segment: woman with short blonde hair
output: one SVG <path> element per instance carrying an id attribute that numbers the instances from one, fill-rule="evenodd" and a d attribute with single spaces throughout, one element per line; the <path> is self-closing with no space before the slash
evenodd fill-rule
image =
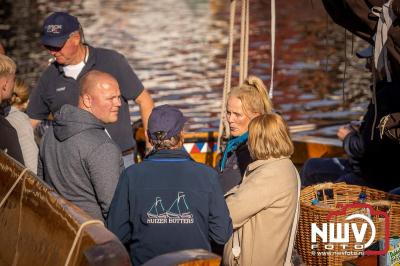
<path id="1" fill-rule="evenodd" d="M 289 135 L 289 129 L 282 117 L 276 114 L 268 114 L 257 117 L 250 122 L 249 127 L 249 151 L 252 158 L 267 160 L 271 158 L 278 158 L 284 156 L 288 157 L 292 155 L 294 151 L 293 144 Z"/>
<path id="2" fill-rule="evenodd" d="M 248 165 L 252 160 L 247 147 L 248 133 L 248 125 L 253 118 L 266 113 L 271 113 L 273 108 L 270 100 L 268 96 L 268 92 L 262 80 L 254 76 L 249 76 L 240 86 L 232 88 L 228 96 L 226 111 L 227 122 L 229 123 L 229 129 L 231 137 L 228 142 L 218 166 L 220 182 L 223 192 L 225 193 L 240 183 Z"/>
<path id="3" fill-rule="evenodd" d="M 290 139 L 288 128 L 284 120 L 278 114 L 264 114 L 253 119 L 249 126 L 249 151 L 255 161 L 249 164 L 241 184 L 229 191 L 226 195 L 226 200 L 232 220 L 234 232 L 224 249 L 223 265 L 290 265 L 290 261 L 297 224 L 299 203 L 300 181 L 297 170 L 289 158 L 293 151 L 293 145 Z"/>

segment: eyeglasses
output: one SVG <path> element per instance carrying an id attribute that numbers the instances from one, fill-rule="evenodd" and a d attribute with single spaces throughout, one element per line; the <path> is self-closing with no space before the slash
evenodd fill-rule
<path id="1" fill-rule="evenodd" d="M 45 49 L 46 49 L 52 52 L 58 52 L 64 47 L 64 43 L 61 47 L 57 47 L 46 45 L 44 45 Z"/>

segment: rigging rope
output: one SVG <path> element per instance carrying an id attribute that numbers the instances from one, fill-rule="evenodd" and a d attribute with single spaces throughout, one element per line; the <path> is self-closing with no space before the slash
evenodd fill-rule
<path id="1" fill-rule="evenodd" d="M 225 118 L 227 94 L 229 93 L 231 85 L 233 49 L 233 45 L 234 39 L 233 37 L 235 14 L 236 0 L 230 0 L 230 15 L 229 38 L 228 50 L 227 55 L 225 72 L 223 96 L 222 103 L 219 128 L 219 132 L 217 146 L 217 152 L 220 152 L 222 135 L 224 131 L 224 124 L 225 126 L 225 135 L 229 137 L 229 128 Z M 248 75 L 248 62 L 249 40 L 249 33 L 250 15 L 249 17 L 250 7 L 249 0 L 242 0 L 241 21 L 240 51 L 240 63 L 239 84 L 242 84 Z M 275 55 L 275 43 L 276 17 L 275 0 L 271 0 L 271 80 L 269 94 L 269 96 L 272 100 L 273 92 L 274 75 Z"/>
<path id="2" fill-rule="evenodd" d="M 275 0 L 271 0 L 271 68 L 270 83 L 269 96 L 271 100 L 273 98 L 274 80 L 274 75 L 275 57 L 275 43 L 276 35 L 275 37 L 276 25 L 276 9 Z"/>
<path id="3" fill-rule="evenodd" d="M 346 102 L 345 88 L 346 84 L 346 80 L 347 64 L 347 31 L 345 28 L 344 35 L 344 69 L 343 73 L 342 88 L 342 94 L 343 100 L 342 98 L 343 104 L 342 102 L 343 106 L 344 106 Z"/>
<path id="4" fill-rule="evenodd" d="M 225 106 L 226 99 L 231 87 L 232 66 L 233 50 L 233 45 L 234 39 L 233 41 L 234 26 L 236 7 L 236 0 L 231 0 L 230 7 L 230 17 L 229 34 L 228 47 L 226 63 L 225 72 L 224 82 L 223 95 L 221 110 L 220 118 L 219 131 L 217 146 L 217 153 L 221 152 L 220 151 L 222 135 L 224 130 L 224 123 L 226 123 L 225 115 L 226 109 L 226 104 Z M 225 124 L 225 131 L 229 136 L 229 127 Z"/>
<path id="5" fill-rule="evenodd" d="M 19 243 L 21 236 L 22 213 L 23 195 L 24 197 L 25 188 L 25 184 L 26 178 L 23 178 L 21 191 L 19 199 L 19 212 L 18 221 L 17 234 L 17 238 L 15 246 L 15 251 L 12 265 L 14 266 L 18 264 L 19 254 Z M 12 191 L 22 178 L 28 169 L 29 168 L 25 168 L 20 174 L 16 181 L 13 185 L 9 192 Z M 10 194 L 4 198 L 7 199 Z M 3 205 L 3 201 L 0 205 L 1 206 Z"/>
<path id="6" fill-rule="evenodd" d="M 239 84 L 242 84 L 247 77 L 248 75 L 248 57 L 249 35 L 249 0 L 242 0 L 242 6 L 241 15 L 242 13 L 241 22 L 241 26 L 240 47 L 240 65 Z"/>

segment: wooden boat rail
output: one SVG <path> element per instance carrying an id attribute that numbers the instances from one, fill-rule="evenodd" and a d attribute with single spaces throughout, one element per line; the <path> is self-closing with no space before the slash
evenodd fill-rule
<path id="1" fill-rule="evenodd" d="M 9 196 L 0 210 L 0 265 L 113 265 L 131 265 L 128 253 L 120 241 L 101 224 L 90 224 L 84 227 L 75 247 L 72 249 L 74 240 L 79 229 L 84 223 L 93 220 L 90 216 L 74 205 L 58 195 L 31 172 L 26 171 Z M 0 150 L 0 201 L 2 201 L 24 169 L 24 167 Z M 70 250 L 72 255 L 70 262 L 66 263 Z"/>

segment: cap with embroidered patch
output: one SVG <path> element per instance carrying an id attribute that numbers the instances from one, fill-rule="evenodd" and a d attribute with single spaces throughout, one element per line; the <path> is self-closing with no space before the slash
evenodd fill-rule
<path id="1" fill-rule="evenodd" d="M 63 12 L 55 12 L 45 19 L 43 26 L 41 41 L 43 45 L 55 47 L 62 47 L 69 37 L 72 32 L 78 31 L 80 26 L 79 22 L 77 18 L 67 13 Z"/>
<path id="2" fill-rule="evenodd" d="M 175 107 L 168 105 L 161 105 L 153 109 L 148 121 L 148 128 L 147 132 L 150 139 L 157 140 L 165 140 L 177 135 L 179 133 L 180 133 L 187 119 L 179 109 Z"/>

